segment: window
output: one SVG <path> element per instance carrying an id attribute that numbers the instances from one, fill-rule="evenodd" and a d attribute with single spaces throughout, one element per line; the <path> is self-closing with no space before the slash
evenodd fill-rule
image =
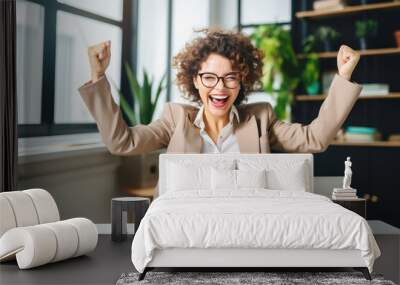
<path id="1" fill-rule="evenodd" d="M 249 25 L 254 24 L 256 25 L 261 23 L 266 24 L 271 23 L 283 23 L 281 22 L 289 23 L 291 20 L 291 0 L 271 0 L 267 1 L 263 0 L 241 0 L 241 25 Z"/>
<path id="2" fill-rule="evenodd" d="M 168 25 L 169 21 L 168 16 L 170 1 L 164 0 L 139 0 L 138 46 L 137 77 L 140 83 L 143 79 L 143 70 L 145 70 L 154 81 L 154 92 L 163 75 L 169 69 L 168 44 Z M 160 115 L 167 100 L 167 90 L 164 90 L 159 97 L 157 105 L 153 115 L 153 120 L 157 119 Z M 164 84 L 165 86 L 166 81 L 165 79 Z"/>
<path id="3" fill-rule="evenodd" d="M 290 0 L 271 0 L 267 1 L 261 0 L 239 0 L 239 25 L 240 29 L 244 34 L 249 35 L 260 25 L 265 24 L 277 24 L 282 25 L 290 31 L 291 25 L 291 20 L 292 8 Z M 258 92 L 252 92 L 247 100 L 248 103 L 261 102 L 268 102 L 275 106 L 277 100 L 272 96 L 267 96 L 263 90 Z"/>
<path id="4" fill-rule="evenodd" d="M 210 5 L 209 1 L 187 0 L 175 0 L 173 3 L 173 12 L 172 35 L 172 56 L 178 53 L 185 45 L 185 43 L 190 42 L 190 40 L 201 35 L 193 31 L 203 28 L 207 28 L 209 26 L 210 16 Z M 171 101 L 174 101 L 184 103 L 188 103 L 181 95 L 176 85 L 173 85 L 171 96 Z M 172 78 L 175 78 L 176 74 L 176 70 L 173 70 Z"/>
<path id="5" fill-rule="evenodd" d="M 153 120 L 159 118 L 164 106 L 164 102 L 168 101 L 184 103 L 188 103 L 181 95 L 177 87 L 174 83 L 175 75 L 175 70 L 171 70 L 171 63 L 172 57 L 184 47 L 185 43 L 189 41 L 194 37 L 199 36 L 193 30 L 208 27 L 210 23 L 210 17 L 211 1 L 187 0 L 139 0 L 138 51 L 137 74 L 141 82 L 143 69 L 144 67 L 157 84 L 166 70 L 169 77 L 169 89 L 160 96 L 155 112 L 153 116 Z"/>
<path id="6" fill-rule="evenodd" d="M 16 4 L 17 16 L 17 80 L 19 137 L 42 136 L 89 132 L 97 132 L 97 127 L 79 95 L 78 88 L 90 79 L 90 69 L 87 54 L 87 47 L 106 40 L 112 40 L 112 59 L 106 75 L 119 88 L 121 81 L 122 61 L 135 62 L 136 52 L 136 47 L 132 38 L 134 24 L 129 21 L 135 21 L 134 15 L 136 7 L 131 0 L 60 0 L 56 1 L 40 0 L 17 0 Z M 113 96 L 118 104 L 117 92 L 113 89 Z M 120 85 L 123 90 L 125 85 Z"/>
<path id="7" fill-rule="evenodd" d="M 77 91 L 77 87 L 81 85 L 89 79 L 90 71 L 90 67 L 87 58 L 87 46 L 109 39 L 111 40 L 111 49 L 112 59 L 107 71 L 111 81 L 120 82 L 121 66 L 121 51 L 122 35 L 120 27 L 88 18 L 61 11 L 57 12 L 56 58 L 55 79 L 55 108 L 54 117 L 55 123 L 81 123 L 94 122 Z M 114 91 L 113 93 L 114 97 L 118 93 Z"/>
<path id="8" fill-rule="evenodd" d="M 17 68 L 17 91 L 18 113 L 18 124 L 40 124 L 41 120 L 42 79 L 43 55 L 44 21 L 44 8 L 36 3 L 17 1 L 16 15 L 17 23 L 16 22 L 17 36 L 16 40 L 17 56 L 16 60 Z"/>

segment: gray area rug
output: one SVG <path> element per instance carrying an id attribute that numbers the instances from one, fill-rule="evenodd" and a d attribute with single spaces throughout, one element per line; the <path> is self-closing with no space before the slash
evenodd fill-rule
<path id="1" fill-rule="evenodd" d="M 373 281 L 366 280 L 361 272 L 161 272 L 151 271 L 146 274 L 145 280 L 138 281 L 139 273 L 132 273 L 122 274 L 116 284 L 121 285 L 146 284 L 155 284 L 159 285 L 168 284 L 176 285 L 193 284 L 211 284 L 215 285 L 220 284 L 226 285 L 239 284 L 271 284 L 275 285 L 310 284 L 338 285 L 363 284 L 396 285 L 391 281 L 387 281 L 380 275 L 372 274 Z"/>

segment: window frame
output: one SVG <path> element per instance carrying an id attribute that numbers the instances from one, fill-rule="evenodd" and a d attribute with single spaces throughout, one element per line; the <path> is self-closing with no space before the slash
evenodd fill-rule
<path id="1" fill-rule="evenodd" d="M 99 132 L 96 123 L 55 123 L 54 115 L 55 105 L 55 81 L 56 57 L 57 11 L 61 11 L 120 27 L 122 31 L 121 85 L 120 85 L 123 94 L 129 90 L 128 80 L 124 70 L 124 63 L 129 62 L 136 74 L 137 56 L 138 7 L 139 0 L 123 0 L 123 15 L 120 21 L 62 3 L 55 0 L 24 0 L 26 1 L 38 4 L 44 8 L 44 29 L 43 60 L 41 110 L 41 120 L 40 124 L 18 124 L 18 138 L 72 134 Z M 129 104 L 133 106 L 133 98 L 126 98 Z"/>

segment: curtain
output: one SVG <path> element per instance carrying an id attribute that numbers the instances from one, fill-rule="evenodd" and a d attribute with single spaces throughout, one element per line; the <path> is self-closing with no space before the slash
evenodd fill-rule
<path id="1" fill-rule="evenodd" d="M 17 147 L 17 115 L 16 80 L 16 59 L 15 55 L 16 49 L 16 21 L 15 0 L 1 0 L 0 3 L 0 192 L 7 191 L 16 191 L 16 174 L 18 152 Z"/>

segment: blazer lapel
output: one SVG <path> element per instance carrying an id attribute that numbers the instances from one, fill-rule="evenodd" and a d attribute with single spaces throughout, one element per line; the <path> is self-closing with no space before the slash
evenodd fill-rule
<path id="1" fill-rule="evenodd" d="M 202 143 L 202 139 L 200 135 L 200 129 L 195 126 L 190 118 L 190 114 L 187 114 L 186 121 L 186 127 L 184 128 L 185 132 L 184 136 L 185 138 L 184 153 L 200 153 L 201 151 Z"/>
<path id="2" fill-rule="evenodd" d="M 234 131 L 239 147 L 241 153 L 260 153 L 259 137 L 257 124 L 255 116 L 251 114 L 251 116 L 242 121 L 238 125 L 236 120 L 234 120 Z"/>
<path id="3" fill-rule="evenodd" d="M 236 137 L 239 147 L 241 153 L 260 153 L 259 137 L 257 124 L 256 119 L 254 115 L 250 115 L 242 119 L 240 123 L 238 124 L 236 119 L 233 120 L 234 124 L 234 133 Z M 185 138 L 184 149 L 184 153 L 200 153 L 202 145 L 202 139 L 200 135 L 200 129 L 194 125 L 192 121 L 193 121 L 196 114 L 190 114 L 194 117 L 192 119 L 188 113 L 186 117 L 186 122 L 184 138 Z"/>

